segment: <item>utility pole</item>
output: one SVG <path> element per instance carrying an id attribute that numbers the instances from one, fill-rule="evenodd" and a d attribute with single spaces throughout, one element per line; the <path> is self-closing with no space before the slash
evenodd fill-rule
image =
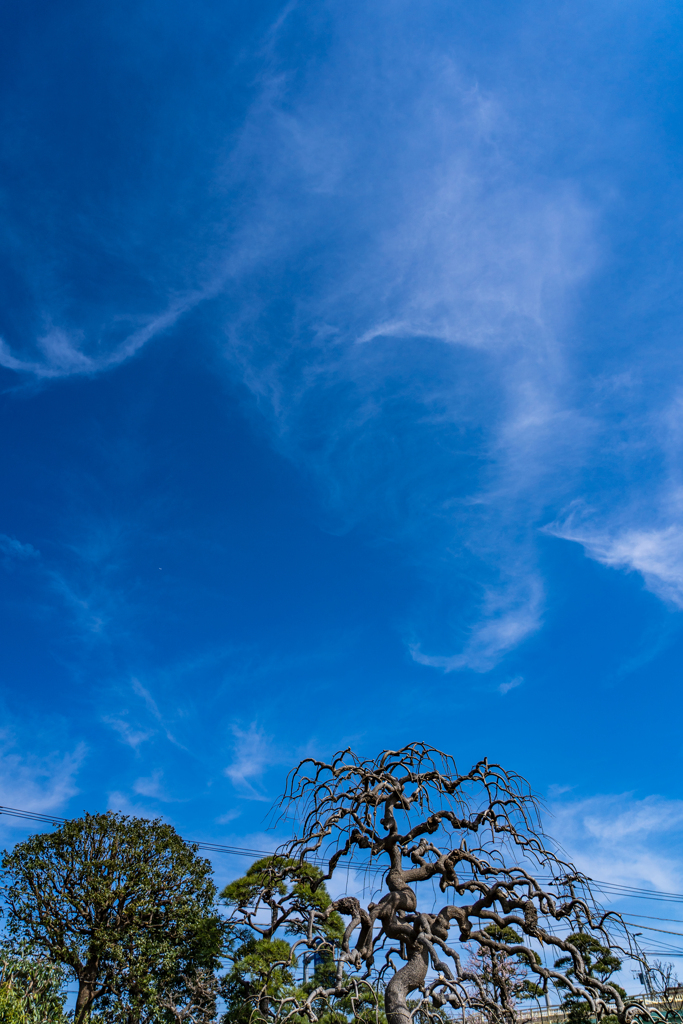
<path id="1" fill-rule="evenodd" d="M 644 969 L 637 972 L 632 972 L 634 977 L 637 977 L 640 983 L 644 987 L 646 993 L 650 998 L 654 998 L 656 994 L 651 976 L 651 970 L 646 956 L 641 953 Z M 633 938 L 641 937 L 642 933 L 634 933 Z"/>

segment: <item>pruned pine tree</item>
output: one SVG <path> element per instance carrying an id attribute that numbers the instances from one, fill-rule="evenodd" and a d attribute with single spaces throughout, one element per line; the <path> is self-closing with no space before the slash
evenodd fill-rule
<path id="1" fill-rule="evenodd" d="M 621 969 L 623 958 L 618 957 L 609 946 L 602 942 L 594 935 L 582 931 L 571 934 L 568 938 L 568 942 L 580 951 L 585 971 L 592 977 L 597 978 L 604 982 L 610 982 L 611 987 L 616 991 L 625 1003 L 627 998 L 625 990 L 609 979 Z M 579 994 L 570 990 L 569 983 L 576 975 L 576 969 L 572 957 L 566 955 L 555 960 L 555 967 L 563 971 L 564 977 L 555 981 L 555 985 L 563 995 L 561 1006 L 567 1017 L 568 1024 L 589 1024 L 593 1012 L 589 1002 Z M 605 1024 L 617 1024 L 617 1015 L 607 1013 L 604 1018 Z"/>
<path id="2" fill-rule="evenodd" d="M 331 968 L 335 970 L 334 947 L 343 937 L 343 924 L 339 915 L 329 911 L 331 900 L 324 885 L 320 869 L 307 863 L 275 855 L 260 860 L 250 866 L 245 875 L 227 885 L 220 896 L 229 913 L 228 970 L 223 980 L 221 991 L 227 1007 L 224 1022 L 270 1021 L 274 1007 L 297 992 L 297 975 L 304 972 L 304 957 L 299 961 L 296 951 L 306 939 L 306 968 L 312 966 L 312 982 Z M 311 913 L 321 916 L 312 920 Z"/>

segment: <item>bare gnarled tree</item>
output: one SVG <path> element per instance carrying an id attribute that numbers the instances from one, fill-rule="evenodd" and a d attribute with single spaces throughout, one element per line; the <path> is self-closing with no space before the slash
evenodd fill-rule
<path id="1" fill-rule="evenodd" d="M 293 956 L 307 948 L 320 950 L 325 920 L 336 913 L 349 920 L 341 944 L 329 944 L 328 955 L 334 958 L 332 976 L 307 991 L 287 995 L 268 1004 L 268 1019 L 317 1021 L 325 1006 L 340 999 L 353 1002 L 384 985 L 384 1008 L 388 1024 L 411 1024 L 412 1019 L 443 1019 L 443 1009 L 456 1009 L 462 1015 L 479 1012 L 488 1019 L 507 1024 L 514 1019 L 514 1000 L 502 989 L 494 1001 L 481 975 L 472 969 L 472 950 L 483 949 L 509 956 L 524 964 L 542 993 L 558 979 L 569 992 L 586 1001 L 598 1019 L 613 1013 L 625 1024 L 628 1009 L 618 988 L 590 974 L 579 948 L 568 939 L 577 920 L 603 944 L 627 956 L 638 956 L 620 917 L 597 907 L 588 879 L 562 858 L 542 830 L 537 801 L 523 778 L 483 759 L 466 774 L 459 774 L 451 757 L 423 743 L 413 743 L 399 750 L 382 752 L 376 759 L 361 759 L 347 749 L 337 754 L 330 763 L 307 758 L 291 773 L 281 805 L 283 818 L 293 822 L 294 838 L 281 849 L 282 856 L 302 863 L 323 864 L 322 883 L 330 880 L 342 865 L 383 880 L 385 894 L 364 906 L 356 896 L 347 895 L 333 901 L 324 911 L 311 907 L 305 936 L 295 943 Z M 570 973 L 550 967 L 558 957 L 571 957 Z M 442 894 L 443 906 L 434 906 L 435 883 Z M 512 930 L 525 938 L 508 942 Z"/>
<path id="2" fill-rule="evenodd" d="M 214 972 L 207 969 L 200 968 L 191 974 L 181 975 L 176 986 L 163 993 L 159 1000 L 160 1005 L 177 1024 L 213 1024 L 216 1018 L 217 997 L 219 993 L 219 981 Z"/>

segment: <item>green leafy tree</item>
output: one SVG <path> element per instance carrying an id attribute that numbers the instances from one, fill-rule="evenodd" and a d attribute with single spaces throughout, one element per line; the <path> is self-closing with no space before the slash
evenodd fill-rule
<path id="1" fill-rule="evenodd" d="M 245 875 L 226 886 L 220 897 L 230 911 L 229 969 L 223 981 L 222 994 L 227 1006 L 224 1022 L 263 1021 L 271 1019 L 271 1006 L 287 996 L 295 987 L 295 976 L 298 960 L 285 936 L 296 940 L 306 936 L 312 910 L 322 913 L 329 908 L 331 901 L 324 884 L 320 882 L 323 873 L 314 866 L 274 855 L 257 861 L 247 871 Z M 333 911 L 324 922 L 315 921 L 312 934 L 324 942 L 308 987 L 315 986 L 331 965 L 334 971 L 333 945 L 341 940 L 343 929 L 341 917 Z"/>
<path id="2" fill-rule="evenodd" d="M 238 943 L 232 957 L 230 967 L 223 980 L 221 992 L 228 1009 L 223 1019 L 226 1024 L 242 1024 L 247 1022 L 269 1020 L 271 1002 L 280 1000 L 296 985 L 290 945 L 285 939 L 272 938 L 264 939 L 244 931 L 240 936 L 244 940 Z"/>
<path id="3" fill-rule="evenodd" d="M 26 1024 L 27 1019 L 20 994 L 16 990 L 11 981 L 3 981 L 0 985 L 0 1020 L 1 1024 Z"/>
<path id="4" fill-rule="evenodd" d="M 66 996 L 64 992 L 65 971 L 47 958 L 33 956 L 29 950 L 13 951 L 6 947 L 0 949 L 0 1024 L 67 1024 L 63 1009 Z"/>
<path id="5" fill-rule="evenodd" d="M 316 1015 L 321 1024 L 386 1024 L 386 1015 L 384 1011 L 384 987 L 376 976 L 371 980 L 365 979 L 353 989 L 342 996 L 327 996 L 319 1001 L 315 1008 Z M 335 957 L 335 951 L 339 944 L 339 930 L 335 927 L 332 936 L 327 936 L 317 945 L 314 963 L 315 967 L 312 976 L 294 995 L 299 1004 L 318 989 L 328 990 L 336 987 L 337 963 Z M 342 972 L 342 987 L 349 986 L 350 978 L 347 972 Z M 308 1019 L 302 1016 L 295 1018 L 297 1024 L 308 1024 Z M 428 1024 L 421 1020 L 419 1010 L 415 1018 L 416 1024 Z"/>
<path id="6" fill-rule="evenodd" d="M 78 992 L 74 1017 L 75 1024 L 87 1022 L 94 1006 L 106 1010 L 106 1021 L 131 1023 L 159 1019 L 160 994 L 197 968 L 214 968 L 221 945 L 221 924 L 214 907 L 216 890 L 211 876 L 211 866 L 167 824 L 108 812 L 66 822 L 52 833 L 33 836 L 2 856 L 2 883 L 8 934 L 13 943 L 28 943 L 37 954 L 65 967 L 77 980 Z"/>
<path id="7" fill-rule="evenodd" d="M 605 983 L 621 968 L 622 962 L 608 947 L 602 944 L 592 935 L 580 932 L 569 935 L 567 940 L 579 951 L 589 976 L 597 978 Z M 586 1001 L 568 992 L 560 1004 L 566 1013 L 569 1024 L 589 1024 L 592 1011 Z M 575 978 L 575 966 L 571 956 L 564 956 L 555 961 L 555 968 L 562 970 L 570 978 Z M 605 1015 L 603 1019 L 604 1024 L 617 1024 L 616 1015 Z M 625 1000 L 627 992 L 612 981 L 611 984 Z M 561 981 L 555 981 L 559 989 L 564 987 Z"/>

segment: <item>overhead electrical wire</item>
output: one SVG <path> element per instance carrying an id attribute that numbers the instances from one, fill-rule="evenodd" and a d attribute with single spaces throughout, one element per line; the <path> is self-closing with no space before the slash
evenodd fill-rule
<path id="1" fill-rule="evenodd" d="M 629 914 L 630 918 L 639 918 L 643 921 L 665 921 L 672 925 L 683 925 L 683 921 L 678 918 L 653 918 L 652 914 L 644 913 L 634 913 L 633 910 L 629 910 Z M 644 925 L 645 929 L 648 926 Z M 638 925 L 639 929 L 640 925 Z"/>
<path id="2" fill-rule="evenodd" d="M 65 824 L 69 819 L 59 816 L 42 814 L 35 812 L 0 805 L 0 814 L 37 822 L 55 825 Z M 265 856 L 269 856 L 272 852 L 249 849 L 208 842 L 197 842 L 189 841 L 200 849 L 210 852 L 217 852 L 235 855 L 259 858 Z"/>
<path id="3" fill-rule="evenodd" d="M 667 893 L 592 879 L 588 879 L 608 895 L 672 902 L 683 902 L 683 894 Z M 265 851 L 210 842 L 189 841 L 200 850 L 210 852 L 257 859 L 272 855 L 274 851 Z M 47 824 L 61 825 L 70 820 L 63 817 L 0 805 L 0 816 L 4 815 Z M 672 923 L 683 924 L 683 921 L 652 916 L 632 914 L 630 916 L 651 920 L 666 921 Z M 636 924 L 636 926 L 651 930 L 683 937 L 683 933 L 654 928 L 653 926 Z M 371 868 L 358 866 L 361 871 L 375 874 L 383 871 L 380 867 Z M 323 858 L 310 858 L 316 863 L 327 865 Z"/>
<path id="4" fill-rule="evenodd" d="M 633 927 L 638 927 L 657 932 L 670 935 L 674 935 L 679 937 L 683 937 L 683 932 L 678 932 L 666 930 L 649 925 L 639 924 L 635 922 L 625 921 L 624 923 Z"/>

